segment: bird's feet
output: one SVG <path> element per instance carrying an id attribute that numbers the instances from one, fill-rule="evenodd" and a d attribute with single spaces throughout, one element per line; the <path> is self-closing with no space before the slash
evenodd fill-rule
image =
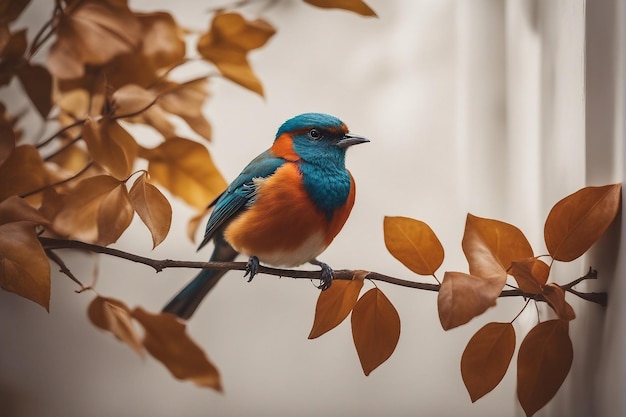
<path id="1" fill-rule="evenodd" d="M 327 289 L 331 286 L 334 276 L 334 272 L 332 268 L 327 264 L 316 259 L 309 262 L 312 264 L 321 267 L 321 279 L 320 284 L 317 288 L 323 291 Z"/>
<path id="2" fill-rule="evenodd" d="M 246 267 L 246 271 L 244 275 L 244 277 L 248 276 L 249 274 L 248 282 L 251 282 L 255 275 L 257 274 L 260 263 L 258 257 L 254 256 L 251 256 L 248 261 Z"/>

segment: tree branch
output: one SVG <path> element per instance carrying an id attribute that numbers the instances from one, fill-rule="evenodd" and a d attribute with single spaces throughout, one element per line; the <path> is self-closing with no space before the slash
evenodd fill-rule
<path id="1" fill-rule="evenodd" d="M 188 268 L 218 270 L 234 270 L 245 271 L 247 262 L 205 262 L 173 260 L 169 259 L 159 260 L 130 253 L 117 249 L 74 240 L 39 237 L 40 242 L 46 251 L 54 249 L 74 249 L 109 255 L 152 267 L 157 273 L 168 268 Z M 583 281 L 589 279 L 597 279 L 597 272 L 591 268 L 586 275 L 561 286 L 563 290 L 571 293 L 587 301 L 606 306 L 608 295 L 604 292 L 599 293 L 593 292 L 588 293 L 576 291 L 573 287 Z M 394 277 L 375 272 L 369 272 L 366 277 L 368 279 L 405 287 L 429 291 L 438 292 L 442 286 L 435 284 L 412 281 Z M 269 275 L 299 279 L 321 279 L 321 270 L 298 270 L 274 268 L 260 265 L 257 272 Z M 522 297 L 539 301 L 546 301 L 541 294 L 532 294 L 526 293 L 519 289 L 502 290 L 499 297 Z M 334 270 L 334 279 L 351 280 L 357 271 L 344 269 Z"/>

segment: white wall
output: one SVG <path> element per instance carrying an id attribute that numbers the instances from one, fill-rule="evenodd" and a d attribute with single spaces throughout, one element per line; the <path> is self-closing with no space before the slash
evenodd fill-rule
<path id="1" fill-rule="evenodd" d="M 263 14 L 279 28 L 274 40 L 250 59 L 266 90 L 265 100 L 219 79 L 211 83 L 213 95 L 206 110 L 214 128 L 213 156 L 226 178 L 233 179 L 246 162 L 268 146 L 280 122 L 302 111 L 325 111 L 341 117 L 355 131 L 373 141 L 349 151 L 348 164 L 358 184 L 357 202 L 349 223 L 321 259 L 336 267 L 369 269 L 410 279 L 413 275 L 384 251 L 381 219 L 386 215 L 412 216 L 430 224 L 447 249 L 442 271 L 467 269 L 460 245 L 466 213 L 501 219 L 521 227 L 538 253 L 542 251 L 543 221 L 554 202 L 584 185 L 618 182 L 623 176 L 620 154 L 623 150 L 622 95 L 610 93 L 623 90 L 618 43 L 598 49 L 588 43 L 597 29 L 613 39 L 625 12 L 613 13 L 616 25 L 603 25 L 600 16 L 605 9 L 578 1 L 482 0 L 368 1 L 381 18 L 368 20 L 346 12 L 317 10 L 299 2 L 285 2 Z M 140 361 L 131 350 L 89 325 L 85 312 L 92 295 L 74 295 L 75 286 L 64 276 L 54 273 L 51 314 L 10 294 L 0 293 L 0 408 L 3 415 L 24 416 L 195 415 L 252 416 L 522 416 L 516 400 L 514 365 L 497 389 L 472 405 L 460 378 L 460 356 L 471 335 L 487 321 L 512 319 L 524 300 L 502 299 L 497 308 L 461 328 L 445 333 L 438 324 L 435 295 L 379 284 L 400 312 L 403 327 L 400 342 L 392 358 L 368 377 L 362 375 L 347 323 L 317 340 L 307 341 L 318 291 L 308 282 L 259 276 L 251 285 L 235 272 L 223 280 L 189 324 L 189 330 L 221 370 L 226 393 L 222 395 L 173 380 L 162 366 L 150 359 Z M 623 328 L 624 248 L 615 266 L 617 229 L 591 257 L 573 265 L 559 266 L 557 280 L 565 283 L 592 264 L 600 270 L 601 282 L 589 284 L 589 290 L 609 289 L 611 302 L 607 309 L 572 301 L 578 314 L 572 329 L 575 357 L 570 377 L 551 405 L 537 415 L 615 416 L 626 413 L 623 397 L 625 332 Z M 156 275 L 146 267 L 100 258 L 97 291 L 155 311 L 194 274 L 190 271 L 166 271 Z M 148 233 L 137 221 L 133 233 L 118 242 L 117 247 L 159 258 L 206 259 L 208 251 L 197 253 L 183 232 L 191 211 L 177 204 L 171 235 L 152 253 Z M 200 31 L 208 27 L 207 2 L 186 0 L 173 11 L 180 22 Z M 80 256 L 69 265 L 88 281 L 95 264 Z M 172 8 L 172 2 L 135 0 L 130 5 L 141 9 Z M 536 318 L 532 312 L 516 321 L 517 330 L 528 329 Z"/>

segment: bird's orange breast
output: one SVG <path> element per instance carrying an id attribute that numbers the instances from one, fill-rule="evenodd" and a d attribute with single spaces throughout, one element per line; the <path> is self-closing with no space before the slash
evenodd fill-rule
<path id="1" fill-rule="evenodd" d="M 249 256 L 257 256 L 261 262 L 277 266 L 293 267 L 307 262 L 315 258 L 327 247 L 344 225 L 354 203 L 354 182 L 346 204 L 336 210 L 330 219 L 320 210 L 316 208 L 303 186 L 301 174 L 296 163 L 287 162 L 271 176 L 265 179 L 259 179 L 257 183 L 257 195 L 253 204 L 229 224 L 224 231 L 224 237 L 237 251 Z"/>

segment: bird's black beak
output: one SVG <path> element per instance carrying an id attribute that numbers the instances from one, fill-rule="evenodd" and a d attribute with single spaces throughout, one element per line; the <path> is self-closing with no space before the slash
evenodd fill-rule
<path id="1" fill-rule="evenodd" d="M 340 148 L 347 148 L 353 145 L 369 142 L 370 142 L 369 139 L 350 134 L 345 134 L 340 140 L 335 143 L 335 146 L 337 146 Z"/>

